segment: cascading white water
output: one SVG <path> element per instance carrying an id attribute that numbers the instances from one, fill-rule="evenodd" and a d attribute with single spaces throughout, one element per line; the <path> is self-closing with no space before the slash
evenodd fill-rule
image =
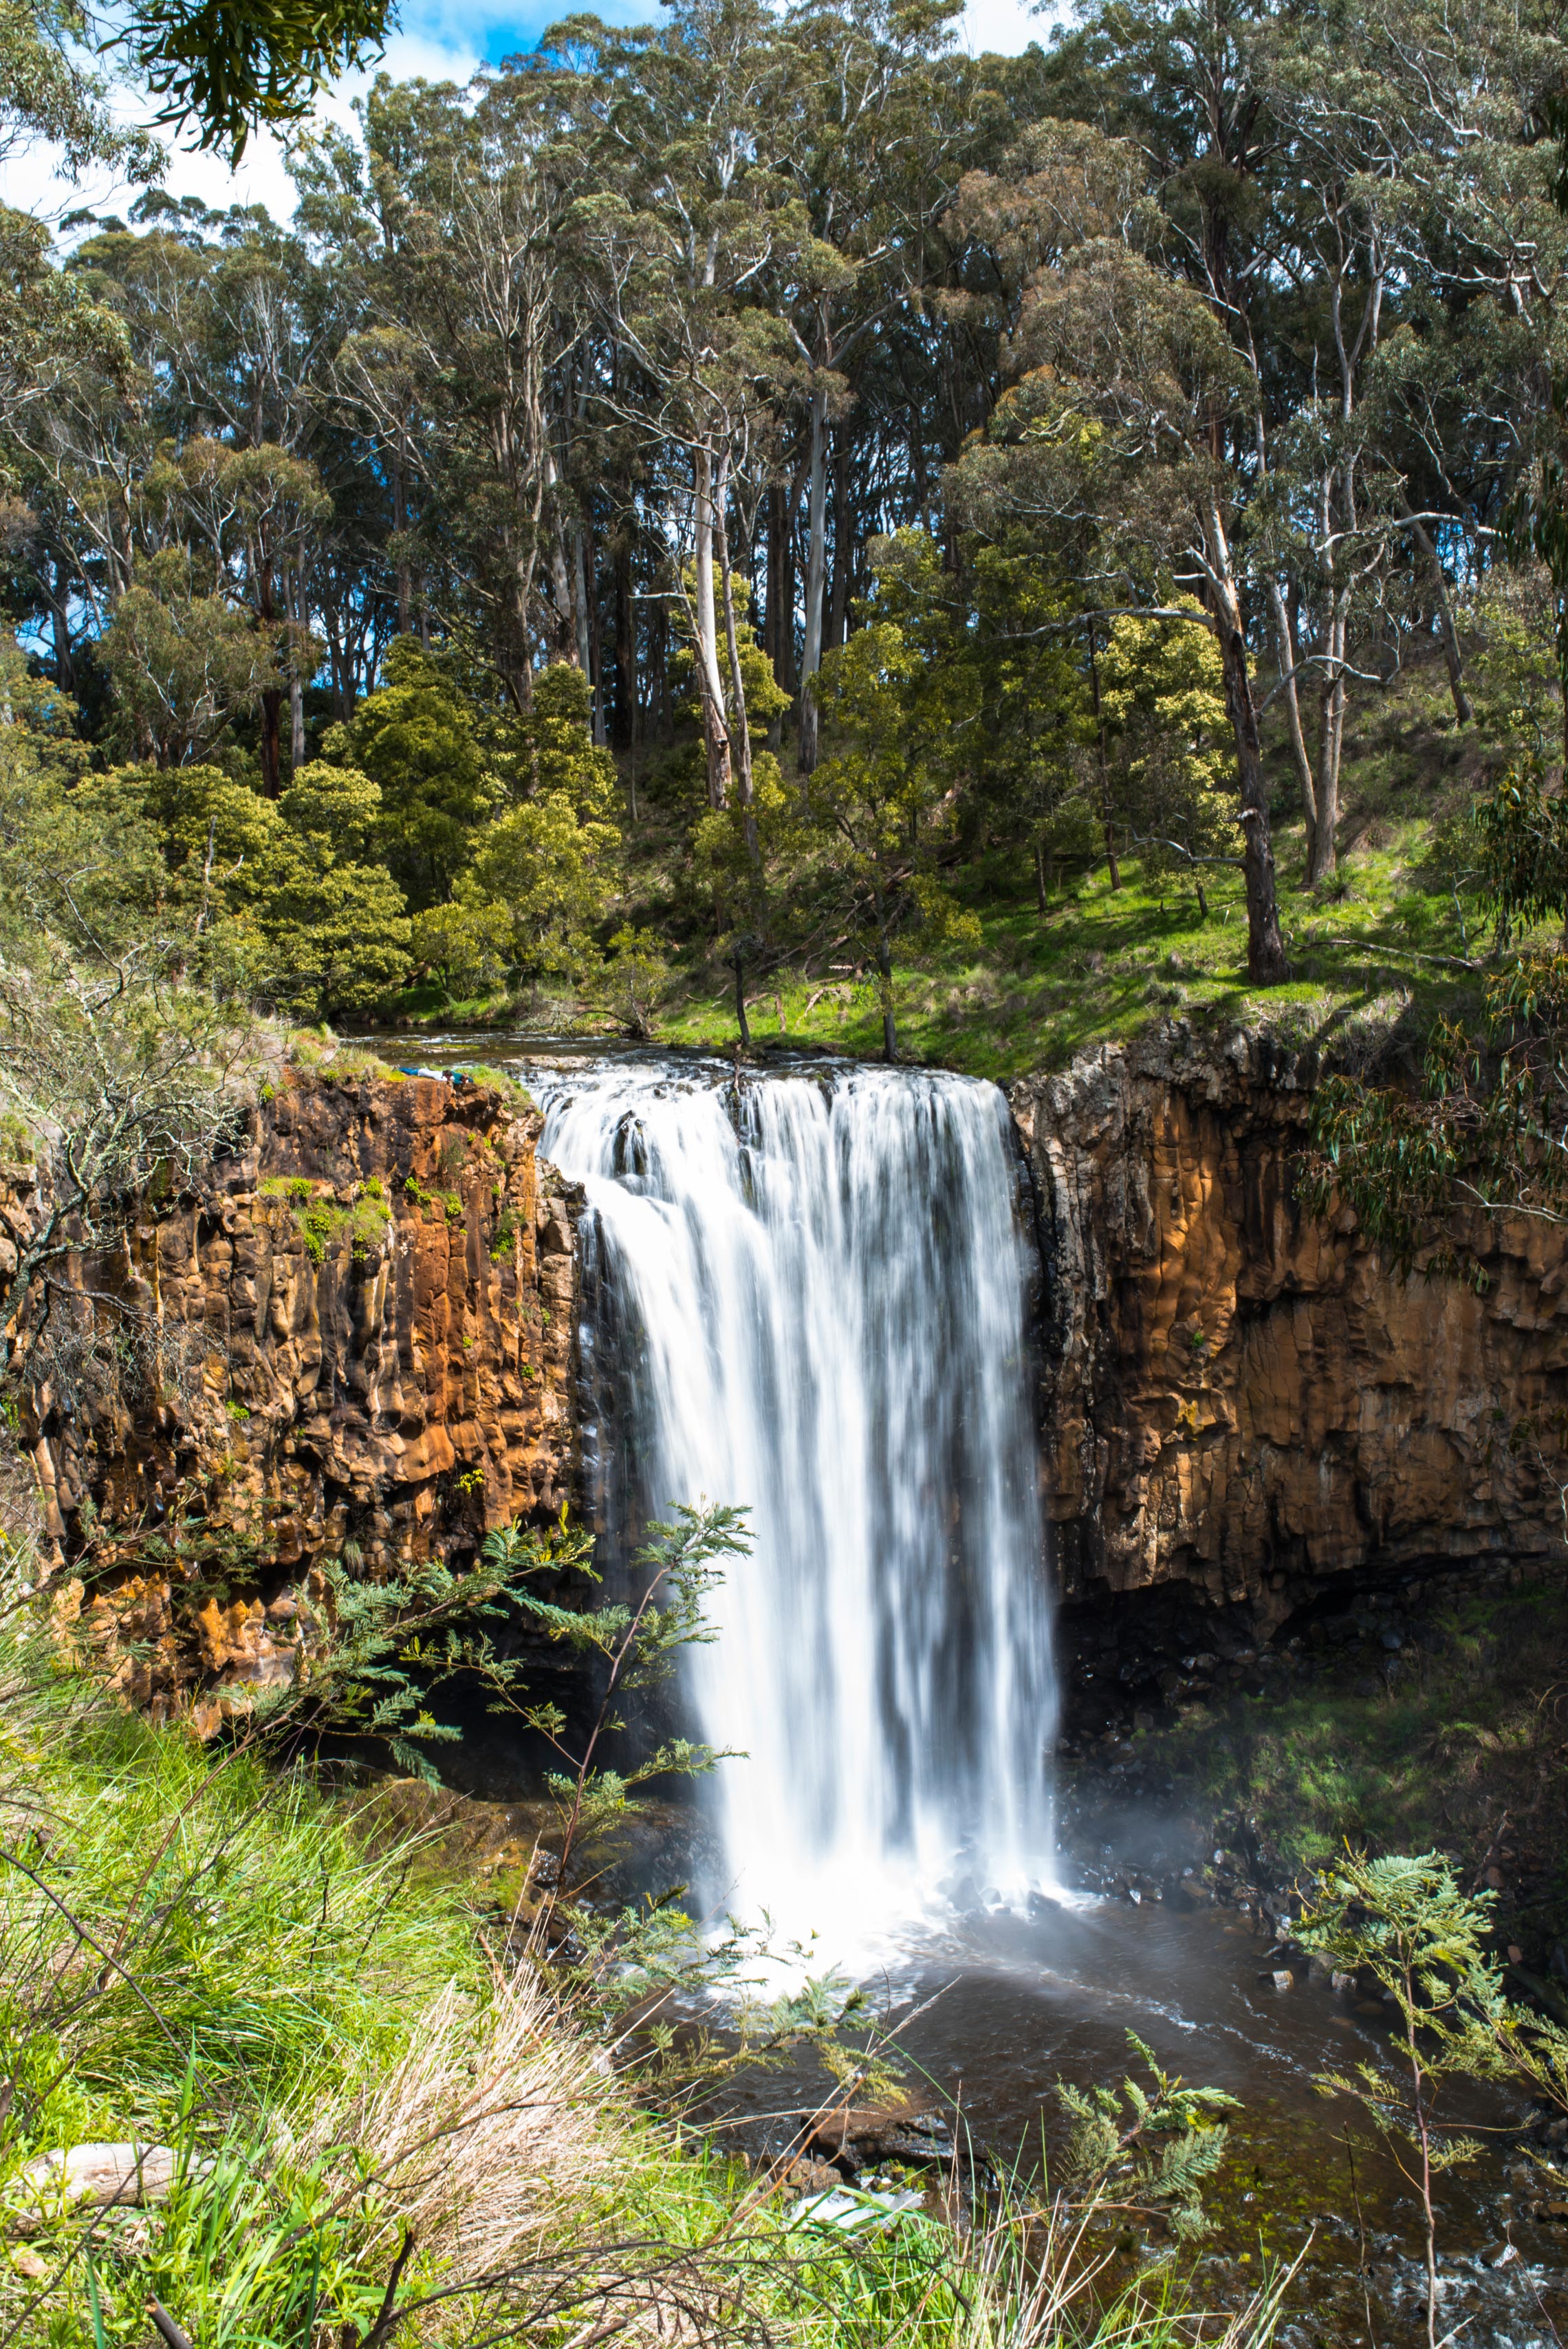
<path id="1" fill-rule="evenodd" d="M 960 1077 L 860 1069 L 767 1079 L 610 1061 L 594 1069 L 526 1072 L 547 1117 L 542 1153 L 588 1190 L 591 1311 L 583 1344 L 616 1354 L 625 1423 L 604 1431 L 605 1448 L 632 1462 L 635 1505 L 652 1515 L 701 1495 L 749 1507 L 756 1549 L 733 1567 L 712 1608 L 717 1640 L 690 1652 L 689 1688 L 706 1740 L 742 1753 L 707 1781 L 727 1868 L 720 1902 L 799 1939 L 819 1930 L 831 1957 L 951 1895 L 1015 1899 L 1052 1873 L 1047 1756 L 1055 1735 L 1055 1694 L 1026 1330 L 1027 1285 L 1015 1147 L 999 1092 Z"/>

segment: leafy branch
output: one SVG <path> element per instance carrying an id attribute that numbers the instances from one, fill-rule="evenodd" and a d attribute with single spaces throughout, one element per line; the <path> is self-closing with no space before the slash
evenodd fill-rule
<path id="1" fill-rule="evenodd" d="M 1222 2115 L 1240 2109 L 1238 2100 L 1213 2087 L 1191 2086 L 1161 2067 L 1148 2044 L 1130 2029 L 1127 2040 L 1150 2076 L 1150 2087 L 1130 2073 L 1116 2088 L 1099 2082 L 1082 2089 L 1058 2081 L 1057 2095 L 1072 2123 L 1066 2156 L 1066 2176 L 1078 2197 L 1094 2210 L 1157 2210 L 1165 2216 L 1177 2237 L 1189 2240 L 1209 2230 L 1202 2207 L 1202 2189 L 1222 2162 L 1229 2133 Z"/>

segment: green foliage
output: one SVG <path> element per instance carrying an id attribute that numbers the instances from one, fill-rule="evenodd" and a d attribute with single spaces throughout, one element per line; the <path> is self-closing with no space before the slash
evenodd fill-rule
<path id="1" fill-rule="evenodd" d="M 612 825 L 620 799 L 614 757 L 592 742 L 590 688 L 582 671 L 569 663 L 555 660 L 532 678 L 528 705 L 521 714 L 491 719 L 483 730 L 486 751 L 506 801 L 513 804 L 533 801 L 564 802 L 577 824 Z"/>
<path id="2" fill-rule="evenodd" d="M 380 804 L 376 782 L 356 770 L 318 761 L 303 766 L 276 802 L 214 767 L 199 765 L 160 772 L 120 770 L 119 786 L 159 825 L 175 904 L 187 908 L 201 968 L 226 988 L 259 998 L 298 1020 L 369 1010 L 404 978 L 410 966 L 410 926 L 400 890 L 374 854 Z"/>
<path id="3" fill-rule="evenodd" d="M 1478 726 L 1508 754 L 1543 765 L 1551 761 L 1562 737 L 1562 689 L 1555 642 L 1550 577 L 1542 564 L 1500 566 L 1489 571 L 1471 600 L 1466 616 L 1476 636 L 1476 651 L 1470 666 Z"/>
<path id="4" fill-rule="evenodd" d="M 301 1234 L 307 1257 L 319 1267 L 325 1259 L 329 1247 L 340 1236 L 346 1236 L 353 1262 L 362 1264 L 385 1243 L 392 1225 L 391 1210 L 381 1185 L 373 1179 L 360 1187 L 348 1204 L 338 1205 L 329 1189 L 320 1192 L 308 1179 L 297 1178 L 269 1178 L 260 1185 L 263 1196 L 287 1196 L 291 1201 L 294 1224 Z"/>
<path id="5" fill-rule="evenodd" d="M 1098 2213 L 1109 2209 L 1156 2210 L 1166 2216 L 1178 2237 L 1191 2240 L 1209 2230 L 1202 2202 L 1202 2189 L 1222 2163 L 1228 2134 L 1222 2115 L 1241 2108 L 1236 2099 L 1212 2087 L 1190 2087 L 1161 2068 L 1147 2044 L 1129 2030 L 1129 2044 L 1150 2076 L 1150 2087 L 1130 2074 L 1115 2088 L 1098 2084 L 1083 2089 L 1058 2082 L 1057 2097 L 1072 2124 L 1066 2158 L 1066 2177 L 1078 2195 Z"/>
<path id="6" fill-rule="evenodd" d="M 530 1537 L 512 1526 L 498 1531 L 486 1544 L 486 1558 L 515 1588 L 516 1599 L 536 1628 L 566 1651 L 596 1660 L 602 1695 L 599 1712 L 580 1753 L 568 1749 L 566 1718 L 555 1705 L 520 1700 L 516 1707 L 571 1767 L 551 1782 L 562 1810 L 562 1865 L 564 1870 L 578 1842 L 630 1814 L 630 1790 L 655 1776 L 703 1775 L 720 1758 L 711 1749 L 682 1740 L 666 1741 L 626 1774 L 597 1770 L 593 1761 L 603 1738 L 627 1730 L 623 1702 L 665 1683 L 684 1650 L 714 1638 L 705 1615 L 707 1599 L 725 1571 L 719 1561 L 750 1552 L 744 1512 L 728 1506 L 696 1507 L 682 1505 L 671 1524 L 655 1524 L 632 1562 L 632 1582 L 641 1592 L 634 1601 L 573 1607 L 542 1598 L 515 1580 L 527 1568 Z M 498 1695 L 510 1703 L 518 1671 L 498 1661 L 486 1669 Z M 569 1560 L 579 1572 L 589 1575 L 590 1545 L 578 1537 Z"/>
<path id="7" fill-rule="evenodd" d="M 1496 916 L 1504 938 L 1516 924 L 1527 926 L 1553 917 L 1560 926 L 1568 918 L 1568 807 L 1561 792 L 1547 795 L 1538 766 L 1525 765 L 1503 776 L 1487 796 L 1477 802 L 1470 819 L 1478 892 L 1483 907 Z"/>
<path id="8" fill-rule="evenodd" d="M 398 984 L 409 968 L 410 926 L 400 889 L 370 853 L 381 806 L 376 783 L 353 771 L 317 761 L 300 770 L 278 803 L 285 836 L 259 925 L 268 950 L 268 978 L 279 1006 L 298 1019 L 366 1010 Z"/>
<path id="9" fill-rule="evenodd" d="M 558 662 L 534 679 L 531 708 L 522 718 L 488 726 L 485 743 L 500 813 L 471 835 L 471 860 L 457 883 L 451 914 L 428 922 L 419 934 L 425 958 L 439 962 L 450 994 L 467 981 L 488 985 L 503 963 L 523 979 L 587 977 L 598 965 L 595 930 L 611 905 L 619 882 L 620 832 L 611 818 L 616 794 L 614 761 L 591 740 L 586 682 L 578 670 Z"/>
<path id="10" fill-rule="evenodd" d="M 863 626 L 825 660 L 815 691 L 830 750 L 811 779 L 810 803 L 819 867 L 818 887 L 864 944 L 879 972 L 885 1055 L 898 1057 L 892 967 L 893 941 L 905 929 L 925 941 L 980 939 L 975 917 L 958 905 L 940 876 L 942 854 L 954 834 L 954 812 L 947 766 L 954 734 L 973 723 L 976 713 L 969 679 L 932 655 L 944 626 L 938 601 L 936 549 L 924 533 L 903 532 L 885 550 Z"/>
<path id="11" fill-rule="evenodd" d="M 504 1630 L 523 1598 L 526 1577 L 583 1575 L 591 1569 L 592 1540 L 562 1526 L 552 1535 L 513 1528 L 490 1538 L 477 1561 L 456 1568 L 438 1557 L 379 1582 L 362 1578 L 341 1559 L 325 1562 L 326 1608 L 306 1689 L 256 1702 L 257 1727 L 274 1731 L 286 1723 L 291 1735 L 302 1712 L 313 1728 L 354 1735 L 383 1747 L 398 1767 L 433 1785 L 437 1777 L 426 1748 L 456 1743 L 461 1733 L 430 1709 L 438 1691 L 460 1677 L 474 1676 L 491 1692 L 492 1702 L 517 1706 L 524 1661 L 507 1654 Z M 201 1540 L 199 1523 L 188 1538 Z"/>
<path id="12" fill-rule="evenodd" d="M 517 1972 L 502 1982 L 481 1951 L 463 1891 L 437 1876 L 428 1852 L 363 1803 L 334 1803 L 304 1765 L 264 1761 L 254 1737 L 203 1748 L 184 1723 L 156 1725 L 132 1714 L 62 1655 L 22 1583 L 34 1563 L 14 1550 L 5 1557 L 0 1655 L 5 1806 L 15 1826 L 0 1848 L 0 2039 L 13 2087 L 0 2184 L 21 2255 L 0 2267 L 0 2322 L 66 2349 L 136 2336 L 153 2294 L 203 2342 L 358 2340 L 386 2308 L 400 2239 L 418 2237 L 399 2266 L 406 2305 L 430 2290 L 475 2288 L 407 2136 L 441 2142 L 444 2179 L 460 2178 L 466 2147 L 489 2127 L 472 2183 L 503 2178 L 508 2133 L 496 2144 L 495 2113 L 547 2106 L 573 2164 L 596 2168 L 595 2135 L 628 2127 L 610 2085 L 571 2049 L 571 2035 Z M 130 2140 L 173 2156 L 168 2199 L 105 2214 L 52 2198 L 24 2166 L 66 2147 Z M 549 2216 L 559 2240 L 594 2208 L 596 2186 L 534 2145 L 530 2180 L 506 2176 L 502 2190 Z M 407 2116 L 377 2118 L 377 2097 L 399 2078 Z"/>
<path id="13" fill-rule="evenodd" d="M 1148 874 L 1191 871 L 1198 860 L 1233 858 L 1239 851 L 1234 799 L 1234 748 L 1224 698 L 1222 660 L 1214 635 L 1194 604 L 1192 622 L 1124 616 L 1114 621 L 1100 665 L 1101 714 L 1111 745 L 1116 771 L 1114 800 L 1121 829 L 1143 854 Z"/>
<path id="14" fill-rule="evenodd" d="M 263 692 L 282 686 L 275 640 L 224 596 L 193 589 L 183 551 L 173 548 L 153 558 L 122 597 L 101 640 L 101 656 L 117 689 L 122 754 L 152 759 L 160 767 L 176 767 L 204 758 L 227 733 L 235 716 L 252 710 Z"/>
<path id="15" fill-rule="evenodd" d="M 1319 1086 L 1313 1102 L 1313 1153 L 1304 1170 L 1303 1194 L 1320 1215 L 1345 1201 L 1400 1271 L 1461 1272 L 1474 1282 L 1485 1279 L 1476 1258 L 1451 1236 L 1451 1210 L 1458 1204 L 1522 1214 L 1556 1223 L 1568 1212 L 1568 1161 L 1561 1139 L 1568 1092 L 1563 1048 L 1568 1036 L 1568 957 L 1555 940 L 1551 947 L 1528 945 L 1486 972 L 1480 1029 L 1441 1016 L 1429 1033 L 1420 1094 L 1336 1073 Z M 1506 773 L 1472 811 L 1470 823 L 1477 895 L 1498 919 L 1500 943 L 1515 925 L 1568 921 L 1568 837 L 1561 795 L 1546 796 L 1535 772 Z"/>
<path id="16" fill-rule="evenodd" d="M 788 951 L 811 922 L 813 833 L 801 792 L 785 781 L 778 759 L 769 751 L 754 753 L 752 797 L 748 804 L 735 797 L 724 810 L 705 808 L 689 831 L 688 846 L 693 875 L 710 907 L 717 931 L 714 951 L 733 968 L 738 957 L 742 990 L 746 974 Z"/>
<path id="17" fill-rule="evenodd" d="M 624 924 L 608 940 L 608 958 L 593 991 L 628 1033 L 641 1041 L 653 1038 L 658 1009 L 669 992 L 671 974 L 667 956 L 656 932 Z"/>
<path id="18" fill-rule="evenodd" d="M 475 730 L 475 715 L 437 663 L 410 637 L 398 637 L 387 650 L 384 683 L 360 704 L 350 724 L 332 730 L 326 743 L 327 755 L 356 766 L 372 778 L 381 793 L 376 839 L 415 914 L 444 905 L 470 853 L 474 833 L 490 812 L 497 788 L 487 774 Z"/>
<path id="19" fill-rule="evenodd" d="M 74 761 L 56 751 L 47 709 L 34 709 L 35 725 L 0 725 L 0 1105 L 51 1170 L 41 1214 L 0 1277 L 0 1379 L 10 1369 L 14 1344 L 27 1349 L 30 1311 L 53 1261 L 74 1247 L 114 1245 L 143 1185 L 195 1164 L 237 1123 L 254 1063 L 252 1026 L 224 995 L 186 980 L 194 941 L 187 908 L 170 903 L 152 829 L 114 776 L 71 783 Z"/>
<path id="20" fill-rule="evenodd" d="M 607 911 L 616 886 L 619 835 L 613 824 L 580 821 L 566 793 L 551 793 L 509 811 L 489 826 L 477 843 L 473 862 L 459 886 L 458 902 L 487 936 L 500 908 L 510 923 L 510 960 L 523 978 L 582 977 L 596 960 L 593 930 Z"/>
<path id="21" fill-rule="evenodd" d="M 514 922 L 505 905 L 459 900 L 425 908 L 412 916 L 409 948 L 416 964 L 438 979 L 449 1001 L 495 994 L 505 982 L 514 949 Z"/>
<path id="22" fill-rule="evenodd" d="M 170 126 L 196 128 L 200 148 L 217 150 L 237 163 L 256 124 L 291 124 L 308 115 L 324 83 L 369 60 L 379 49 L 389 22 L 383 0 L 333 0 L 325 9 L 294 0 L 240 0 L 240 5 L 215 5 L 215 0 L 141 0 L 119 38 L 150 89 L 166 101 L 157 119 Z"/>
<path id="23" fill-rule="evenodd" d="M 126 128 L 115 119 L 103 78 L 90 69 L 83 55 L 89 35 L 89 19 L 71 0 L 8 0 L 0 15 L 0 150 L 9 155 L 39 140 L 59 148 L 64 170 L 76 179 L 91 163 L 109 164 L 129 178 L 152 171 L 157 159 L 147 132 Z"/>
<path id="24" fill-rule="evenodd" d="M 1488 1947 L 1493 1895 L 1463 1893 L 1441 1855 L 1368 1857 L 1352 1850 L 1326 1871 L 1295 1930 L 1298 1940 L 1346 1970 L 1370 1972 L 1391 2007 L 1395 2027 L 1387 2049 L 1346 2073 L 1325 2073 L 1317 2084 L 1324 2094 L 1352 2096 L 1384 2137 L 1399 2139 L 1412 2150 L 1426 2236 L 1429 2342 L 1436 2341 L 1438 2289 L 1433 2181 L 1437 2175 L 1476 2159 L 1480 2142 L 1439 2111 L 1445 2088 L 1453 2081 L 1496 2077 L 1502 2069 L 1499 2043 L 1508 2025 L 1501 1968 Z"/>

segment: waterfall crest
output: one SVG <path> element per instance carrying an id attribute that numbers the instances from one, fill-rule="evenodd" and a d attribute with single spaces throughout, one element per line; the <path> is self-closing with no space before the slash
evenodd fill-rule
<path id="1" fill-rule="evenodd" d="M 590 1367 L 615 1368 L 621 1397 L 602 1447 L 633 1480 L 632 1510 L 654 1516 L 700 1495 L 748 1506 L 757 1545 L 715 1598 L 716 1641 L 689 1654 L 688 1689 L 707 1740 L 742 1752 L 705 1782 L 727 1868 L 711 1897 L 799 1938 L 818 1930 L 827 1955 L 954 1896 L 1017 1898 L 1052 1875 L 1047 1770 L 1056 1706 L 1026 1338 L 1026 1263 L 1015 1143 L 1000 1092 L 958 1076 L 861 1069 L 741 1080 L 715 1070 L 609 1061 L 587 1070 L 524 1071 L 547 1116 L 542 1152 L 587 1189 L 585 1350 Z"/>

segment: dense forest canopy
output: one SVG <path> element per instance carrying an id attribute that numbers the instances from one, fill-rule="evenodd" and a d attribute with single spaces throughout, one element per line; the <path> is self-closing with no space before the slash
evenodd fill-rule
<path id="1" fill-rule="evenodd" d="M 633 30 L 579 16 L 468 87 L 377 79 L 354 136 L 306 126 L 293 144 L 294 221 L 171 199 L 150 176 L 124 218 L 76 214 L 60 250 L 24 214 L 4 215 L 3 596 L 15 630 L 11 836 L 43 838 L 72 802 L 139 843 L 113 880 L 195 931 L 181 968 L 302 1016 L 384 1009 L 421 976 L 454 999 L 525 984 L 584 988 L 640 1026 L 671 953 L 731 967 L 744 1030 L 746 977 L 805 955 L 860 957 L 881 975 L 887 1049 L 896 1050 L 891 958 L 974 924 L 962 877 L 983 856 L 1046 902 L 1058 874 L 1132 856 L 1194 889 L 1241 868 L 1252 983 L 1285 978 L 1273 832 L 1299 822 L 1309 887 L 1335 874 L 1346 734 L 1365 702 L 1425 664 L 1449 709 L 1549 778 L 1559 760 L 1566 217 L 1559 206 L 1568 50 L 1555 13 L 1489 0 L 1089 1 L 1072 26 L 1016 58 L 966 54 L 948 5 L 677 0 Z M 11 129 L 61 126 L 13 88 Z"/>

